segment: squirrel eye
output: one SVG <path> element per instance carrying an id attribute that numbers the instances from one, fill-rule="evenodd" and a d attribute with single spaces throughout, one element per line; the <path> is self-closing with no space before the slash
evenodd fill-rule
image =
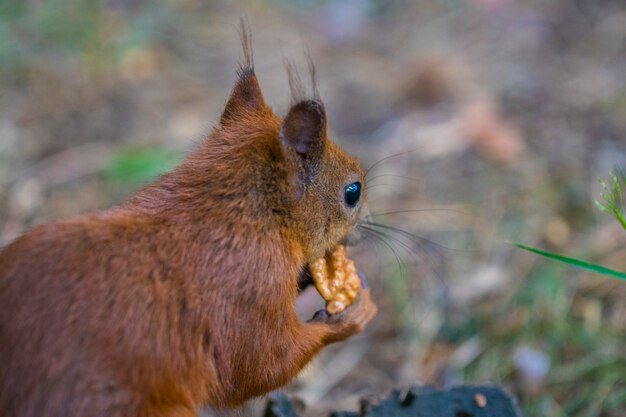
<path id="1" fill-rule="evenodd" d="M 350 207 L 354 207 L 358 202 L 360 198 L 361 190 L 361 182 L 355 182 L 345 187 L 344 192 L 345 200 L 346 204 Z"/>

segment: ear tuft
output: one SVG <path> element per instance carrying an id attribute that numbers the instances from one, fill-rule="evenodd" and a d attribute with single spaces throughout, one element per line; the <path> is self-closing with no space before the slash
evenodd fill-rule
<path id="1" fill-rule="evenodd" d="M 252 43 L 252 33 L 249 24 L 246 19 L 242 17 L 240 20 L 240 26 L 239 30 L 242 47 L 244 58 L 243 62 L 241 65 L 239 76 L 241 77 L 243 71 L 249 70 L 254 74 L 254 65 Z"/>
<path id="2" fill-rule="evenodd" d="M 304 101 L 308 96 L 306 93 L 304 84 L 296 66 L 294 61 L 286 58 L 284 60 L 284 65 L 287 73 L 292 105 L 301 101 Z M 314 100 L 321 101 L 317 81 L 316 68 L 312 58 L 310 50 L 306 49 L 305 52 L 305 57 L 307 61 L 312 91 L 312 96 Z"/>
<path id="3" fill-rule="evenodd" d="M 242 112 L 260 110 L 266 107 L 264 100 L 259 84 L 254 71 L 252 41 L 252 37 L 250 28 L 246 21 L 242 18 L 240 22 L 240 34 L 243 52 L 243 60 L 237 72 L 238 79 L 233 88 L 232 92 L 221 117 L 221 123 L 224 124 L 236 119 Z"/>
<path id="4" fill-rule="evenodd" d="M 324 107 L 320 100 L 313 99 L 309 99 L 298 102 L 290 108 L 289 112 L 283 121 L 280 131 L 280 138 L 283 145 L 293 149 L 299 155 L 303 158 L 309 161 L 313 161 L 321 157 L 326 139 L 326 115 Z"/>
<path id="5" fill-rule="evenodd" d="M 321 101 L 320 94 L 318 88 L 317 75 L 317 71 L 310 51 L 307 47 L 305 55 L 308 63 L 309 74 L 314 98 Z"/>

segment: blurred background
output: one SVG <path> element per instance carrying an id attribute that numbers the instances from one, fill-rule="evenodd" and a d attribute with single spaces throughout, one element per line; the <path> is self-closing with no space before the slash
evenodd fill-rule
<path id="1" fill-rule="evenodd" d="M 518 397 L 525 416 L 622 416 L 626 414 L 626 283 L 572 269 L 513 247 L 516 241 L 626 271 L 626 230 L 594 204 L 604 193 L 599 180 L 609 181 L 612 170 L 626 167 L 626 4 L 619 0 L 582 0 L 524 1 L 503 0 L 337 1 L 289 0 L 212 1 L 190 0 L 3 0 L 0 4 L 0 247 L 33 225 L 108 207 L 126 200 L 135 189 L 178 162 L 216 123 L 230 91 L 240 55 L 238 19 L 246 15 L 253 30 L 256 70 L 267 101 L 279 115 L 288 108 L 289 96 L 283 58 L 293 58 L 305 70 L 304 50 L 308 47 L 317 66 L 321 95 L 326 104 L 332 137 L 370 169 L 367 183 L 371 208 L 381 234 L 352 249 L 350 254 L 368 277 L 381 312 L 366 334 L 327 349 L 285 390 L 302 398 L 311 417 L 333 409 L 356 409 L 358 397 L 416 383 L 447 387 L 459 384 L 499 383 Z M 304 313 L 320 303 L 310 290 L 298 302 Z M 236 412 L 256 416 L 264 402 L 258 400 Z"/>

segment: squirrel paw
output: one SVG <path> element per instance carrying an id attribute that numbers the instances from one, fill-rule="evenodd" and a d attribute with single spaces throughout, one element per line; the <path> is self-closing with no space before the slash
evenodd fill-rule
<path id="1" fill-rule="evenodd" d="M 347 339 L 347 338 L 363 331 L 368 322 L 377 314 L 377 308 L 371 298 L 369 289 L 362 289 L 359 294 L 354 304 L 350 305 L 342 312 L 338 314 L 331 315 L 324 309 L 317 311 L 309 322 L 312 323 L 323 323 L 329 326 L 330 330 L 328 337 L 326 338 L 327 343 L 331 343 Z"/>

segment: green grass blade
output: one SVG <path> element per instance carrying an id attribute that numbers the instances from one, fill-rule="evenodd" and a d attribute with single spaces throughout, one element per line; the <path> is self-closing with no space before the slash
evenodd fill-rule
<path id="1" fill-rule="evenodd" d="M 519 248 L 566 264 L 578 268 L 622 280 L 626 280 L 626 273 L 610 269 L 602 266 L 577 259 L 568 257 L 527 246 L 520 243 L 512 243 Z"/>
<path id="2" fill-rule="evenodd" d="M 600 180 L 599 183 L 603 191 L 601 196 L 602 202 L 595 201 L 597 207 L 602 211 L 612 214 L 618 221 L 622 227 L 626 230 L 626 217 L 624 213 L 623 196 L 621 188 L 620 179 L 622 183 L 626 183 L 626 176 L 623 171 L 618 170 L 610 173 L 610 180 L 608 184 L 604 181 Z"/>
<path id="3" fill-rule="evenodd" d="M 617 219 L 622 227 L 622 228 L 626 230 L 626 218 L 619 212 L 615 212 L 614 214 Z"/>
<path id="4" fill-rule="evenodd" d="M 613 192 L 616 208 L 621 211 L 622 201 L 622 195 L 621 188 L 618 177 L 615 173 L 612 174 L 613 188 Z"/>

